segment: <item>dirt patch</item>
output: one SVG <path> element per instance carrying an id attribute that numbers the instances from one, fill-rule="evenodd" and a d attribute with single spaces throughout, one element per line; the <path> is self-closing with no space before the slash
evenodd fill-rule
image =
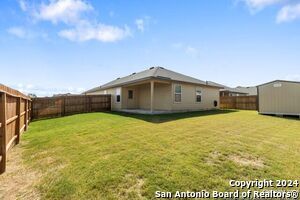
<path id="1" fill-rule="evenodd" d="M 119 199 L 147 199 L 143 196 L 142 192 L 142 188 L 144 184 L 144 180 L 141 178 L 139 178 L 131 174 L 129 174 L 125 176 L 125 178 L 124 185 L 122 185 L 119 193 L 118 196 Z"/>
<path id="2" fill-rule="evenodd" d="M 242 166 L 248 166 L 258 168 L 263 168 L 265 166 L 263 161 L 260 159 L 259 158 L 248 155 L 242 155 L 244 156 L 238 155 L 233 155 L 229 156 L 229 159 L 235 163 Z"/>
<path id="3" fill-rule="evenodd" d="M 34 186 L 40 178 L 40 176 L 37 172 L 32 169 L 30 169 L 24 165 L 22 158 L 22 149 L 21 145 L 17 145 L 9 151 L 7 165 L 5 174 L 0 175 L 0 199 L 12 200 L 19 199 L 29 199 L 31 200 L 40 199 L 40 195 Z"/>
<path id="4" fill-rule="evenodd" d="M 212 151 L 214 152 L 209 153 L 207 157 L 204 159 L 207 164 L 213 165 L 219 162 L 219 160 L 222 155 L 221 153 L 217 151 Z"/>

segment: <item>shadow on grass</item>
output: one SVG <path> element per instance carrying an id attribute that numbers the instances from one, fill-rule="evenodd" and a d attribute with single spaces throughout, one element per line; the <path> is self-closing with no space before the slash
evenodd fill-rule
<path id="1" fill-rule="evenodd" d="M 138 119 L 153 123 L 161 123 L 178 120 L 188 118 L 199 117 L 213 115 L 222 114 L 226 114 L 234 112 L 238 112 L 238 110 L 212 110 L 210 111 L 198 111 L 181 113 L 161 114 L 150 115 L 144 114 L 137 114 L 121 112 L 111 112 L 111 114 L 117 115 L 125 117 L 129 117 Z"/>
<path id="2" fill-rule="evenodd" d="M 279 116 L 281 115 L 267 114 L 259 114 L 261 115 L 270 117 L 283 119 L 288 120 L 293 120 L 300 121 L 300 116 L 296 115 L 283 115 Z"/>

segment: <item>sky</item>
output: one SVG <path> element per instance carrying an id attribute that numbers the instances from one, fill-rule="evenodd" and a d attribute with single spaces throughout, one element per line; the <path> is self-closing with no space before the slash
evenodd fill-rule
<path id="1" fill-rule="evenodd" d="M 208 80 L 234 87 L 239 86 L 253 86 L 276 79 L 300 81 L 300 0 L 144 0 L 0 0 L 0 83 L 14 88 L 26 93 L 33 93 L 39 96 L 51 96 L 58 93 L 80 93 L 91 88 L 101 85 L 114 79 L 147 69 L 152 66 L 159 66 L 203 80 Z"/>

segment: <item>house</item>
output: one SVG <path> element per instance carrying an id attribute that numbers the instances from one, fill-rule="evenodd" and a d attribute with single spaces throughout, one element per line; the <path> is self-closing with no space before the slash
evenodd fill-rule
<path id="1" fill-rule="evenodd" d="M 295 115 L 300 117 L 300 82 L 290 81 L 278 80 L 270 82 L 257 86 L 258 90 L 258 98 L 259 104 L 258 112 L 262 114 L 288 115 Z"/>
<path id="2" fill-rule="evenodd" d="M 235 88 L 232 88 L 224 85 L 209 81 L 210 84 L 215 85 L 223 88 L 221 89 L 220 90 L 220 96 L 250 96 L 257 95 L 257 88 L 256 86 L 252 87 L 243 87 L 239 86 Z"/>
<path id="3" fill-rule="evenodd" d="M 226 96 L 247 96 L 248 94 L 248 93 L 240 91 L 239 92 L 236 88 L 232 88 L 226 87 L 225 88 L 220 90 L 220 95 L 221 97 Z"/>
<path id="4" fill-rule="evenodd" d="M 256 96 L 257 94 L 257 87 L 255 86 L 245 87 L 239 86 L 235 88 L 236 90 L 236 91 L 244 93 L 248 94 L 246 95 L 248 96 Z"/>
<path id="5" fill-rule="evenodd" d="M 194 78 L 160 67 L 152 67 L 147 70 L 138 73 L 134 73 L 128 76 L 114 80 L 99 87 L 94 88 L 85 92 L 86 95 L 101 94 L 112 94 L 112 110 L 129 112 L 146 113 L 163 113 L 202 110 L 219 109 L 219 92 L 220 86 L 212 85 L 207 82 Z"/>

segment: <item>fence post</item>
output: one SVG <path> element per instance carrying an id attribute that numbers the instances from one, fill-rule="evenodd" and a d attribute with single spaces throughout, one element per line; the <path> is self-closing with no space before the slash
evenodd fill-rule
<path id="1" fill-rule="evenodd" d="M 91 96 L 88 96 L 87 94 L 88 100 L 88 112 L 92 112 L 92 104 L 91 106 L 92 103 Z"/>
<path id="2" fill-rule="evenodd" d="M 1 121 L 1 125 L 0 130 L 1 134 L 1 149 L 2 157 L 0 165 L 0 173 L 1 173 L 5 172 L 6 168 L 6 159 L 7 161 L 6 154 L 6 126 L 6 93 L 1 93 L 1 108 L 2 112 L 0 112 L 1 118 L 0 116 Z"/>
<path id="3" fill-rule="evenodd" d="M 27 98 L 25 101 L 25 127 L 24 131 L 27 131 L 28 127 L 28 122 L 29 108 L 27 107 L 29 107 L 28 103 L 29 105 L 29 101 Z"/>
<path id="4" fill-rule="evenodd" d="M 15 131 L 17 136 L 16 140 L 16 144 L 19 144 L 20 139 L 21 119 L 21 97 L 18 97 L 17 100 L 16 113 L 18 117 L 16 121 L 16 129 Z"/>
<path id="5" fill-rule="evenodd" d="M 88 100 L 86 94 L 84 97 L 84 106 L 85 104 L 84 108 L 85 110 L 83 111 L 87 113 L 88 111 Z"/>
<path id="6" fill-rule="evenodd" d="M 31 99 L 30 104 L 30 113 L 27 114 L 29 114 L 30 120 L 32 120 L 34 115 L 33 114 L 33 103 L 34 99 Z M 29 103 L 29 102 L 28 101 L 28 103 Z"/>
<path id="7" fill-rule="evenodd" d="M 60 97 L 62 98 L 61 103 L 61 111 L 62 111 L 61 115 L 64 116 L 65 116 L 65 97 L 64 96 Z"/>

